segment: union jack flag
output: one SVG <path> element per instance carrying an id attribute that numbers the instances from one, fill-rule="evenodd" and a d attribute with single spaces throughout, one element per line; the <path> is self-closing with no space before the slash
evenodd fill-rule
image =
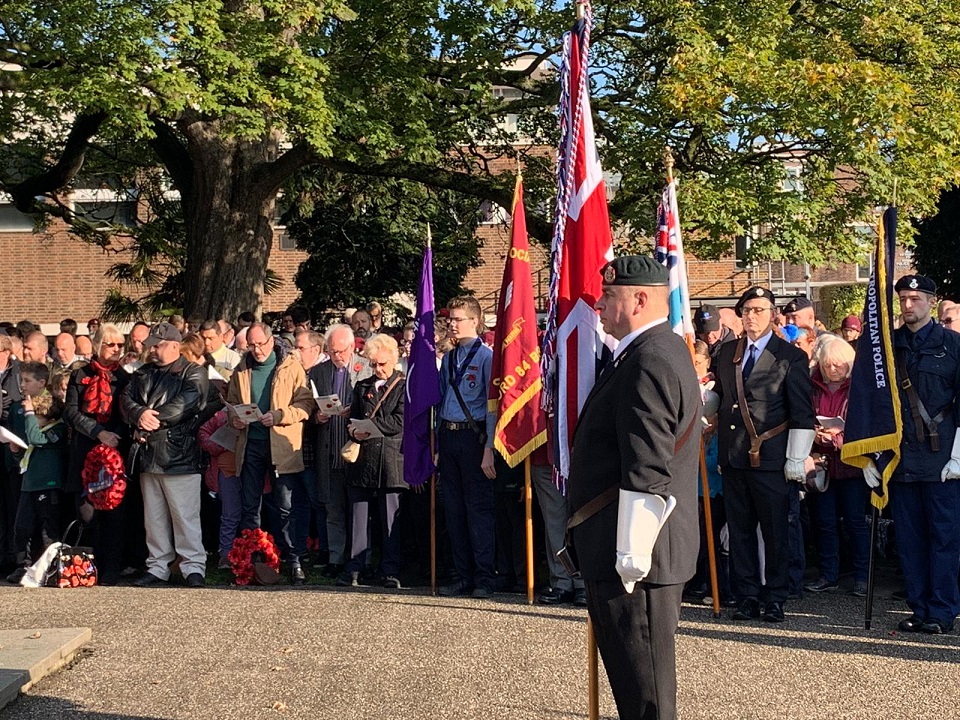
<path id="1" fill-rule="evenodd" d="M 658 229 L 654 254 L 657 261 L 667 267 L 669 272 L 669 322 L 674 332 L 684 338 L 692 338 L 694 333 L 690 308 L 690 300 L 678 211 L 675 180 L 670 179 L 663 191 L 657 214 L 657 223 Z"/>

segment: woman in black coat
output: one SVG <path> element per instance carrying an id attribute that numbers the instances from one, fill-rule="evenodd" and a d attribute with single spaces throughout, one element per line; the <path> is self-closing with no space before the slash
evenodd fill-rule
<path id="1" fill-rule="evenodd" d="M 351 414 L 352 419 L 371 419 L 384 438 L 374 438 L 348 425 L 349 436 L 360 444 L 359 459 L 347 469 L 347 492 L 351 507 L 350 518 L 351 556 L 344 572 L 336 581 L 339 586 L 359 585 L 359 574 L 366 561 L 369 550 L 368 533 L 368 520 L 372 503 L 377 503 L 381 528 L 380 581 L 384 588 L 399 588 L 400 553 L 398 524 L 401 492 L 409 487 L 403 480 L 401 445 L 403 430 L 404 377 L 397 367 L 399 358 L 397 341 L 381 333 L 366 341 L 365 352 L 375 373 L 355 386 Z"/>
<path id="2" fill-rule="evenodd" d="M 81 517 L 94 529 L 94 547 L 99 573 L 99 583 L 108 585 L 116 583 L 124 566 L 123 549 L 129 546 L 124 537 L 124 526 L 130 499 L 132 482 L 128 480 L 127 494 L 118 507 L 110 511 L 94 511 L 83 495 L 82 471 L 88 453 L 100 444 L 116 448 L 124 458 L 129 442 L 129 429 L 120 416 L 119 399 L 131 375 L 120 367 L 125 337 L 115 325 L 102 325 L 94 341 L 94 355 L 90 363 L 72 372 L 67 388 L 64 413 L 64 418 L 71 429 L 71 439 L 65 497 L 74 499 L 70 509 L 79 508 Z"/>

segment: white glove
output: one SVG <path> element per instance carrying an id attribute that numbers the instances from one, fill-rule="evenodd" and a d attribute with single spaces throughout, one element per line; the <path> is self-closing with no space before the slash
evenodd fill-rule
<path id="1" fill-rule="evenodd" d="M 960 429 L 958 429 L 955 434 L 954 442 L 951 451 L 950 459 L 944 467 L 941 473 L 941 480 L 954 479 L 960 478 Z"/>
<path id="2" fill-rule="evenodd" d="M 873 460 L 868 460 L 867 465 L 862 470 L 863 476 L 866 483 L 871 489 L 879 487 L 882 480 L 882 476 Z"/>
<path id="3" fill-rule="evenodd" d="M 811 451 L 815 437 L 815 431 L 811 429 L 791 429 L 788 433 L 788 438 L 786 454 L 786 462 L 784 468 L 784 474 L 787 480 L 801 483 L 805 481 L 806 475 L 804 464 Z"/>
<path id="4" fill-rule="evenodd" d="M 617 540 L 617 558 L 615 567 L 627 592 L 632 593 L 636 583 L 641 581 L 650 573 L 652 562 L 652 553 L 655 542 L 661 528 L 676 505 L 676 501 L 674 497 L 665 498 L 650 493 L 631 491 L 621 489 L 619 494 Z"/>

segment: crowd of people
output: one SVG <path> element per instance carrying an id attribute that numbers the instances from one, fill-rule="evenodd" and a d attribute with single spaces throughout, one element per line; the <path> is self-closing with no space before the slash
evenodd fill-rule
<path id="1" fill-rule="evenodd" d="M 383 307 L 373 302 L 320 332 L 299 305 L 265 323 L 246 312 L 234 321 L 176 317 L 154 324 L 137 322 L 127 331 L 92 318 L 84 335 L 67 319 L 52 342 L 30 322 L 0 323 L 0 374 L 4 428 L 24 442 L 5 444 L 0 501 L 0 557 L 9 582 L 18 582 L 29 565 L 77 519 L 95 550 L 101 584 L 163 585 L 177 575 L 191 588 L 205 585 L 208 567 L 229 571 L 234 540 L 245 530 L 266 529 L 277 541 L 287 582 L 298 586 L 319 573 L 342 586 L 375 585 L 391 589 L 427 583 L 430 569 L 429 494 L 404 482 L 402 452 L 406 359 L 415 326 L 385 327 Z M 868 488 L 861 471 L 840 458 L 849 406 L 847 394 L 862 321 L 852 314 L 832 331 L 819 322 L 809 298 L 796 297 L 779 309 L 771 291 L 759 287 L 732 310 L 703 304 L 696 312 L 696 368 L 702 384 L 720 397 L 704 437 L 722 602 L 740 619 L 784 620 L 784 603 L 809 591 L 865 594 L 869 553 Z M 442 398 L 437 410 L 440 594 L 488 598 L 495 592 L 520 590 L 525 576 L 521 471 L 509 468 L 493 447 L 495 417 L 487 411 L 493 334 L 484 331 L 482 309 L 473 297 L 459 297 L 437 313 L 437 352 Z M 918 288 L 898 285 L 903 316 L 897 342 L 925 413 L 941 424 L 937 449 L 930 448 L 930 423 L 915 424 L 907 411 L 904 442 L 917 450 L 898 470 L 891 508 L 898 530 L 912 630 L 947 632 L 960 608 L 957 583 L 960 548 L 958 521 L 935 513 L 960 483 L 929 484 L 953 455 L 960 335 L 949 334 L 960 306 L 941 302 L 938 322 L 930 320 L 935 293 L 924 278 Z M 567 500 L 555 484 L 545 448 L 534 453 L 532 477 L 538 505 L 538 559 L 547 566 L 538 602 L 587 606 L 584 584 L 559 562 L 568 516 Z M 82 475 L 90 453 L 104 445 L 120 455 L 129 481 L 122 501 L 113 509 L 98 509 L 90 502 Z M 704 541 L 696 575 L 686 586 L 685 597 L 697 602 L 710 594 Z M 806 569 L 811 550 L 818 570 Z"/>

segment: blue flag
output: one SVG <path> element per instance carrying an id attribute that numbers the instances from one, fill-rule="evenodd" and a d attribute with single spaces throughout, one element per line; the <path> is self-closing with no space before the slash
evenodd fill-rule
<path id="1" fill-rule="evenodd" d="M 888 483 L 899 462 L 902 433 L 902 419 L 893 343 L 893 280 L 897 217 L 896 208 L 888 208 L 879 222 L 873 270 L 868 287 L 863 318 L 863 332 L 858 341 L 857 351 L 852 370 L 848 406 L 858 410 L 847 415 L 841 458 L 846 463 L 863 469 L 872 459 L 881 473 L 882 481 L 870 497 L 874 506 L 882 510 L 888 500 Z"/>
<path id="2" fill-rule="evenodd" d="M 439 371 L 436 360 L 434 301 L 432 270 L 432 250 L 429 238 L 424 254 L 421 278 L 417 299 L 415 334 L 409 350 L 402 445 L 405 482 L 411 486 L 417 486 L 426 482 L 435 470 L 430 440 L 431 426 L 431 409 L 441 401 Z"/>

